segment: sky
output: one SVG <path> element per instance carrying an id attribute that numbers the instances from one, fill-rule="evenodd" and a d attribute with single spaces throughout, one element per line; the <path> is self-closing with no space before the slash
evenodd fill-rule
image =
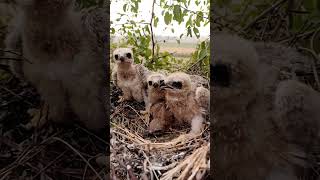
<path id="1" fill-rule="evenodd" d="M 179 37 L 182 32 L 186 34 L 185 25 L 184 23 L 179 24 L 175 22 L 174 21 L 173 26 L 167 26 L 164 22 L 164 20 L 161 14 L 162 8 L 157 5 L 155 5 L 155 14 L 158 18 L 159 16 L 159 21 L 158 25 L 154 30 L 155 35 L 157 36 L 161 35 L 162 36 L 168 36 Z M 142 0 L 140 4 L 138 20 L 144 20 L 149 23 L 151 16 L 152 4 L 152 0 Z M 111 21 L 115 21 L 116 19 L 120 17 L 121 16 L 117 13 L 123 13 L 123 8 L 122 8 L 125 3 L 125 0 L 117 0 L 117 2 L 113 1 L 111 1 L 111 10 L 110 8 Z M 203 27 L 199 27 L 199 29 L 201 37 L 208 37 L 210 33 L 210 25 L 208 24 L 207 26 Z M 197 6 L 193 3 L 192 2 L 188 8 L 190 10 L 196 11 L 199 10 Z M 120 24 L 125 22 L 125 19 L 124 21 L 116 22 Z M 172 33 L 171 28 L 174 27 L 174 33 Z M 169 27 L 169 28 L 165 30 L 164 27 Z M 159 3 L 159 0 L 157 0 L 157 3 Z"/>

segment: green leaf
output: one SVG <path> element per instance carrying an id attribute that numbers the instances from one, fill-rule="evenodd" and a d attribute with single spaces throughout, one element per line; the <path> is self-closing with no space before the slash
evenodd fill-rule
<path id="1" fill-rule="evenodd" d="M 124 5 L 123 6 L 123 11 L 126 12 L 127 4 L 126 4 Z"/>
<path id="2" fill-rule="evenodd" d="M 181 9 L 179 5 L 174 5 L 174 11 L 173 9 L 174 16 L 174 20 L 175 20 L 180 24 L 183 20 L 182 13 Z"/>
<path id="3" fill-rule="evenodd" d="M 204 40 L 202 43 L 201 41 L 200 47 L 201 49 L 205 49 L 206 48 L 206 44 Z"/>
<path id="4" fill-rule="evenodd" d="M 114 34 L 115 33 L 115 29 L 114 28 L 110 28 L 111 32 L 111 34 Z"/>
<path id="5" fill-rule="evenodd" d="M 198 28 L 194 27 L 193 30 L 194 33 L 197 37 L 198 39 L 200 36 L 200 34 Z"/>
<path id="6" fill-rule="evenodd" d="M 188 20 L 185 25 L 186 27 L 191 26 L 192 26 L 192 15 L 190 15 Z"/>
<path id="7" fill-rule="evenodd" d="M 145 25 L 145 30 L 150 34 L 149 26 L 147 25 Z"/>
<path id="8" fill-rule="evenodd" d="M 193 37 L 192 36 L 192 32 L 190 27 L 189 26 L 187 32 L 187 36 Z"/>
<path id="9" fill-rule="evenodd" d="M 199 58 L 197 59 L 203 59 L 207 54 L 207 53 L 206 49 L 201 49 L 203 50 L 200 50 L 199 54 Z"/>
<path id="10" fill-rule="evenodd" d="M 196 26 L 200 27 L 200 22 L 203 21 L 204 17 L 203 19 L 203 13 L 202 12 L 198 12 L 196 17 L 196 21 L 195 22 Z"/>
<path id="11" fill-rule="evenodd" d="M 168 12 L 166 12 L 164 18 L 165 24 L 168 25 L 171 23 L 172 18 L 172 14 L 171 14 Z"/>
<path id="12" fill-rule="evenodd" d="M 159 18 L 157 17 L 155 17 L 154 20 L 154 27 L 157 27 L 158 21 L 159 23 Z"/>
<path id="13" fill-rule="evenodd" d="M 200 27 L 200 21 L 197 19 L 195 22 L 196 26 L 199 27 Z"/>

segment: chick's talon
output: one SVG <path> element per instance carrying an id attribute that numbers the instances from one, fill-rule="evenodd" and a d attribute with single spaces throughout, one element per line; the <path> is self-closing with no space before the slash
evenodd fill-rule
<path id="1" fill-rule="evenodd" d="M 123 96 L 119 96 L 119 100 L 116 102 L 120 103 L 125 101 L 124 97 Z"/>
<path id="2" fill-rule="evenodd" d="M 149 114 L 149 112 L 145 110 L 141 110 L 140 113 L 140 114 L 144 115 Z"/>
<path id="3" fill-rule="evenodd" d="M 150 115 L 148 111 L 145 115 L 144 113 L 144 118 L 147 123 L 149 124 L 150 122 Z"/>

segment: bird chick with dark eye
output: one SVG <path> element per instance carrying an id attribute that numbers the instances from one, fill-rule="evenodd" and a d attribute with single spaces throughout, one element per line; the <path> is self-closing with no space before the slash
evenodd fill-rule
<path id="1" fill-rule="evenodd" d="M 164 93 L 163 88 L 162 90 L 161 86 L 164 86 L 165 75 L 161 73 L 153 72 L 147 77 L 148 86 L 147 91 L 148 101 L 146 105 L 147 112 L 151 105 L 160 101 L 163 101 L 165 96 Z"/>
<path id="2" fill-rule="evenodd" d="M 174 113 L 170 111 L 170 109 L 167 104 L 167 102 L 165 99 L 165 94 L 166 90 L 164 89 L 169 88 L 182 89 L 182 82 L 178 80 L 176 81 L 170 82 L 166 85 L 165 82 L 166 76 L 163 74 L 154 72 L 149 75 L 147 79 L 148 83 L 148 104 L 146 108 L 147 111 L 150 117 L 151 122 L 150 123 L 148 129 L 148 133 L 152 133 L 161 132 L 161 131 L 173 126 L 175 124 L 179 124 L 179 121 L 177 122 L 174 116 Z"/>
<path id="3" fill-rule="evenodd" d="M 147 91 L 147 95 L 146 110 L 141 112 L 141 113 L 146 114 L 146 120 L 149 122 L 151 119 L 151 122 L 149 126 L 149 133 L 153 133 L 153 132 L 161 130 L 167 126 L 166 120 L 167 122 L 167 116 L 161 112 L 165 112 L 164 91 L 164 90 L 160 87 L 164 85 L 164 83 L 165 75 L 161 73 L 153 72 L 147 77 L 148 86 Z"/>
<path id="4" fill-rule="evenodd" d="M 200 87 L 195 90 L 194 89 L 189 75 L 185 73 L 181 72 L 177 72 L 169 75 L 165 80 L 165 85 L 161 87 L 165 90 L 165 101 L 169 112 L 173 114 L 175 119 L 177 123 L 187 123 L 191 125 L 191 133 L 197 134 L 201 132 L 203 126 L 205 110 L 203 109 L 203 105 L 199 104 L 202 101 L 198 99 L 209 99 L 209 90 L 205 88 Z M 202 93 L 204 91 L 207 93 Z M 197 91 L 198 97 L 196 94 Z"/>
<path id="5" fill-rule="evenodd" d="M 143 66 L 144 65 L 134 63 L 133 53 L 130 48 L 119 48 L 114 50 L 113 54 L 114 60 L 116 64 L 112 72 L 112 78 L 114 85 L 120 88 L 123 92 L 123 96 L 120 96 L 119 102 L 131 100 L 135 100 L 139 102 L 145 102 L 147 105 L 147 97 L 145 89 L 147 86 L 147 82 L 146 78 L 149 73 L 148 69 Z"/>
<path id="6" fill-rule="evenodd" d="M 37 90 L 45 104 L 49 109 L 48 113 L 48 119 L 60 123 L 66 123 L 73 119 L 74 115 L 89 128 L 94 130 L 98 130 L 105 127 L 107 103 L 105 97 L 106 87 L 105 78 L 107 77 L 105 60 L 105 49 L 106 43 L 101 43 L 106 34 L 105 30 L 107 25 L 107 14 L 102 8 L 95 8 L 94 12 L 84 10 L 80 12 L 75 9 L 75 5 L 73 0 L 18 0 L 16 5 L 18 10 L 10 24 L 8 34 L 5 41 L 6 49 L 15 52 L 21 52 L 27 61 L 17 61 L 9 65 L 16 76 L 32 84 Z M 40 116 L 40 110 L 39 113 L 34 113 Z"/>
<path id="7" fill-rule="evenodd" d="M 297 170 L 303 171 L 307 162 L 302 158 L 298 160 L 296 155 L 304 154 L 303 148 L 289 138 L 292 138 L 301 140 L 305 138 L 307 133 L 304 128 L 308 123 L 312 124 L 318 128 L 319 123 L 309 119 L 317 116 L 317 113 L 309 113 L 316 110 L 311 105 L 312 103 L 301 103 L 301 101 L 310 101 L 311 97 L 306 94 L 312 94 L 313 98 L 319 99 L 319 95 L 315 95 L 315 91 L 309 89 L 297 83 L 287 82 L 282 83 L 277 87 L 277 81 L 269 77 L 277 77 L 277 73 L 276 68 L 270 67 L 270 73 L 266 73 L 261 67 L 268 67 L 261 63 L 263 54 L 255 48 L 254 43 L 233 35 L 225 34 L 216 34 L 212 41 L 216 43 L 213 47 L 214 57 L 211 67 L 212 75 L 212 81 L 211 88 L 214 94 L 211 104 L 213 106 L 211 115 L 215 117 L 213 138 L 214 140 L 215 167 L 217 179 L 236 179 L 240 180 L 255 179 L 292 179 L 296 180 L 301 178 L 298 175 Z M 300 117 L 304 115 L 300 111 L 304 108 L 308 110 L 308 114 L 313 114 L 306 117 L 308 121 Z M 305 125 L 301 128 L 294 127 L 294 125 Z M 278 89 L 270 88 L 270 84 Z M 296 97 L 298 104 L 293 102 Z M 300 139 L 295 133 L 300 133 Z M 313 128 L 311 132 L 315 132 Z"/>
<path id="8" fill-rule="evenodd" d="M 174 122 L 174 118 L 173 113 L 169 112 L 167 107 L 165 99 L 165 92 L 163 88 L 165 85 L 164 81 L 165 77 L 165 75 L 163 74 L 154 72 L 147 78 L 148 82 L 148 103 L 146 107 L 146 111 L 148 114 L 149 120 L 152 120 L 151 121 L 148 128 L 148 134 L 153 134 L 165 130 L 171 126 Z"/>

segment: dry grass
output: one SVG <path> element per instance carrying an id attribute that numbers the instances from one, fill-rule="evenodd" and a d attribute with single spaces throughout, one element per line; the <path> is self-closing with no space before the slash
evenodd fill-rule
<path id="1" fill-rule="evenodd" d="M 70 127 L 63 127 L 48 123 L 40 129 L 28 129 L 25 125 L 29 123 L 30 117 L 28 110 L 40 107 L 40 99 L 35 89 L 27 85 L 23 84 L 9 74 L 1 71 L 0 72 L 6 75 L 0 81 L 0 178 L 1 180 L 22 179 L 45 179 L 49 180 L 57 179 L 61 180 L 68 179 L 106 179 L 109 168 L 106 165 L 106 161 L 101 159 L 105 159 L 105 155 L 108 143 L 105 133 L 96 134 L 89 131 L 79 125 L 75 125 Z"/>

